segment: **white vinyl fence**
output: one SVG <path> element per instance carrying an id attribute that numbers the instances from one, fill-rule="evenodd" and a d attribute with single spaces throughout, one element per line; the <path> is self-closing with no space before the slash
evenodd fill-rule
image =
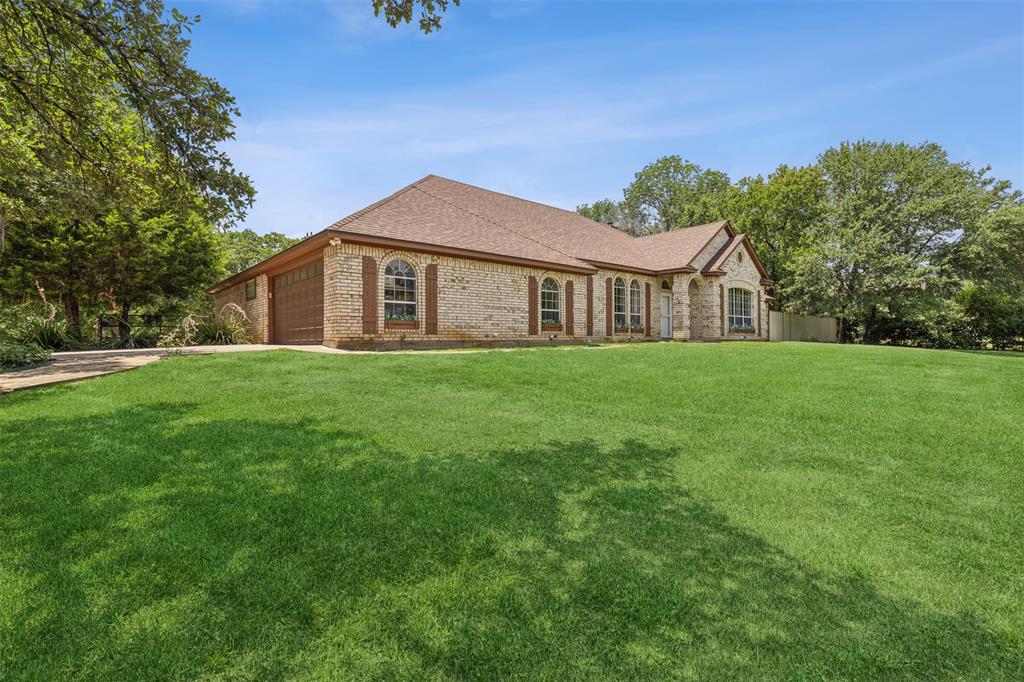
<path id="1" fill-rule="evenodd" d="M 769 319 L 770 341 L 797 341 L 838 342 L 838 326 L 836 318 L 826 317 L 806 316 L 776 311 L 769 311 Z"/>

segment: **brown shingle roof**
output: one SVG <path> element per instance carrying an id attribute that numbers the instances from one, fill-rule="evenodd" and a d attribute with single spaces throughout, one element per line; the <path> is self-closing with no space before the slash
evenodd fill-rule
<path id="1" fill-rule="evenodd" d="M 446 247 L 586 269 L 591 266 L 550 246 L 518 233 L 435 192 L 429 176 L 380 201 L 333 224 L 328 229 L 348 234 L 363 235 Z"/>
<path id="2" fill-rule="evenodd" d="M 658 271 L 694 267 L 691 262 L 709 240 L 727 225 L 725 221 L 639 238 L 569 211 L 431 175 L 412 184 L 393 195 L 334 224 L 328 229 L 476 251 L 576 267 L 599 264 L 646 271 Z"/>
<path id="3" fill-rule="evenodd" d="M 573 212 L 469 185 L 430 174 L 387 197 L 336 222 L 320 233 L 288 250 L 288 255 L 305 253 L 306 247 L 315 248 L 322 236 L 333 235 L 343 240 L 390 244 L 412 248 L 431 246 L 458 255 L 546 265 L 571 271 L 595 272 L 595 265 L 649 273 L 700 269 L 692 261 L 721 229 L 733 234 L 726 220 L 638 238 Z M 218 284 L 210 290 L 217 290 L 263 271 L 286 258 L 283 252 Z"/>
<path id="4" fill-rule="evenodd" d="M 416 184 L 424 190 L 532 240 L 543 243 L 562 253 L 584 260 L 645 269 L 645 259 L 631 236 L 608 225 L 594 221 L 573 212 L 469 185 L 436 176 L 429 176 Z"/>
<path id="5" fill-rule="evenodd" d="M 732 233 L 727 221 L 723 221 L 658 233 L 635 239 L 646 256 L 650 268 L 657 270 L 665 270 L 686 267 L 700 268 L 700 264 L 693 262 L 707 243 L 720 231 L 724 229 Z"/>

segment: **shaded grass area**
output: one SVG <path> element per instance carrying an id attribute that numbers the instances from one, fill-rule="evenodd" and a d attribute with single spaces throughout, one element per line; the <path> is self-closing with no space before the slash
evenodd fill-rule
<path id="1" fill-rule="evenodd" d="M 1024 675 L 1022 588 L 1024 360 L 1018 357 L 778 343 L 542 350 L 437 356 L 321 356 L 287 351 L 171 359 L 122 375 L 0 398 L 0 678 L 268 678 L 924 678 L 1015 679 Z"/>

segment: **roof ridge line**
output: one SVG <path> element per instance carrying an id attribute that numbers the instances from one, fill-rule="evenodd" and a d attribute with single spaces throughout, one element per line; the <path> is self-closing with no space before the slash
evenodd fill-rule
<path id="1" fill-rule="evenodd" d="M 586 265 L 590 265 L 578 257 L 564 252 L 540 241 L 534 238 L 520 233 L 512 228 L 487 217 L 478 214 L 470 210 L 447 199 L 441 197 L 420 186 L 416 186 L 415 189 L 443 202 L 479 219 L 494 225 L 521 238 L 532 242 L 572 260 Z M 470 185 L 468 186 L 485 191 L 490 191 Z M 440 179 L 448 180 L 447 178 Z"/>
<path id="2" fill-rule="evenodd" d="M 721 220 L 671 229 L 662 230 L 658 232 L 652 232 L 644 235 L 634 236 L 635 239 L 642 240 L 650 238 L 654 238 L 665 235 L 692 229 L 715 226 L 720 230 L 728 221 L 728 219 L 721 219 Z"/>
<path id="3" fill-rule="evenodd" d="M 324 229 L 337 229 L 340 227 L 388 203 L 411 189 L 417 188 L 418 183 L 432 176 L 428 175 L 410 184 L 379 200 L 352 213 L 329 225 Z"/>
<path id="4" fill-rule="evenodd" d="M 557 210 L 588 221 L 613 231 L 624 235 L 632 239 L 637 238 L 609 224 L 594 220 L 580 214 L 575 211 L 529 199 L 490 189 L 442 176 L 432 174 L 427 177 L 434 177 L 439 179 L 473 188 L 482 191 L 500 195 L 516 200 L 532 204 L 544 208 Z"/>

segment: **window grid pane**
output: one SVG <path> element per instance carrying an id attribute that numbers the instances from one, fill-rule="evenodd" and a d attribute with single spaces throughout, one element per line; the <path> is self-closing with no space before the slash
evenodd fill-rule
<path id="1" fill-rule="evenodd" d="M 729 326 L 730 330 L 741 329 L 754 329 L 753 315 L 752 292 L 744 289 L 730 288 L 728 294 L 728 308 Z"/>
<path id="2" fill-rule="evenodd" d="M 561 324 L 560 305 L 560 291 L 557 282 L 550 278 L 545 278 L 542 283 L 540 298 L 541 319 L 543 324 Z"/>
<path id="3" fill-rule="evenodd" d="M 626 327 L 626 295 L 625 284 L 622 279 L 617 278 L 614 282 L 613 298 L 614 308 L 614 325 L 617 327 Z"/>
<path id="4" fill-rule="evenodd" d="M 641 288 L 639 282 L 633 281 L 630 286 L 630 325 L 633 327 L 642 327 L 642 316 L 641 312 L 642 300 Z"/>
<path id="5" fill-rule="evenodd" d="M 417 320 L 416 299 L 416 277 L 415 272 L 407 262 L 400 260 L 393 260 L 387 266 L 385 270 L 384 304 L 386 320 Z"/>

